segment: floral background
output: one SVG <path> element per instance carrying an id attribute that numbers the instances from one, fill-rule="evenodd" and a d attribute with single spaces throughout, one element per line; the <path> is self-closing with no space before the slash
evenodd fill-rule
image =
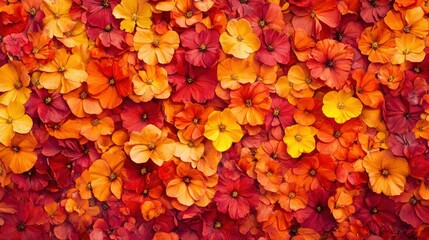
<path id="1" fill-rule="evenodd" d="M 1 0 L 0 8 L 0 239 L 107 239 L 206 240 L 331 239 L 429 239 L 429 59 L 426 54 L 429 49 L 429 1 L 423 0 L 123 0 Z"/>

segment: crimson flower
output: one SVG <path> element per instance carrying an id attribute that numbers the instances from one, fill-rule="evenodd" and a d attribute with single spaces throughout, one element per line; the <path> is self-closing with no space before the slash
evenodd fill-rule
<path id="1" fill-rule="evenodd" d="M 420 138 L 416 140 L 415 134 L 412 132 L 406 132 L 408 133 L 401 134 L 391 133 L 389 136 L 389 143 L 390 149 L 394 155 L 402 157 L 413 158 L 423 154 L 426 149 L 425 145 L 426 145 L 424 140 Z"/>
<path id="2" fill-rule="evenodd" d="M 121 30 L 120 31 L 118 20 L 115 19 L 115 20 L 110 21 L 112 22 L 108 24 L 103 27 L 96 27 L 88 26 L 88 28 L 87 33 L 89 38 L 95 41 L 98 38 L 103 46 L 107 48 L 113 46 L 117 48 L 122 50 L 126 47 L 125 40 L 125 32 Z"/>
<path id="3" fill-rule="evenodd" d="M 208 68 L 212 67 L 216 62 L 219 59 L 220 53 L 219 34 L 214 30 L 203 30 L 197 33 L 194 29 L 183 32 L 180 36 L 182 45 L 187 51 L 185 53 L 185 58 L 187 62 L 194 66 Z"/>
<path id="4" fill-rule="evenodd" d="M 47 162 L 46 164 L 46 160 L 43 160 L 39 157 L 34 167 L 28 171 L 18 175 L 14 175 L 12 176 L 12 180 L 16 185 L 16 186 L 24 191 L 28 191 L 30 190 L 34 191 L 38 191 L 43 189 L 48 186 L 49 181 L 51 177 L 49 176 Z"/>
<path id="5" fill-rule="evenodd" d="M 33 87 L 32 92 L 29 99 L 25 104 L 26 111 L 31 117 L 36 118 L 40 118 L 43 123 L 53 122 L 56 123 L 63 121 L 70 113 L 70 109 L 60 93 L 56 92 L 50 93 L 44 89 L 38 89 L 37 87 Z"/>
<path id="6" fill-rule="evenodd" d="M 53 175 L 59 186 L 59 187 L 63 188 L 67 188 L 73 184 L 72 174 L 73 170 L 73 160 L 72 160 L 64 155 L 60 154 L 48 158 L 48 163 L 50 168 L 51 168 Z"/>
<path id="7" fill-rule="evenodd" d="M 210 204 L 208 211 L 204 213 L 202 217 L 203 219 L 202 235 L 204 240 L 243 240 L 243 238 L 239 233 L 237 224 L 230 218 L 228 216 L 217 211 L 216 207 Z"/>
<path id="8" fill-rule="evenodd" d="M 237 11 L 238 15 L 240 18 L 244 16 L 253 12 L 258 9 L 261 9 L 264 2 L 263 0 L 228 0 L 229 3 L 231 8 L 233 11 Z"/>
<path id="9" fill-rule="evenodd" d="M 286 64 L 290 61 L 290 48 L 289 37 L 284 33 L 280 33 L 272 29 L 268 29 L 262 32 L 264 33 L 260 36 L 262 45 L 260 49 L 256 54 L 256 59 L 265 64 L 269 66 L 274 66 L 278 64 L 276 63 Z"/>
<path id="10" fill-rule="evenodd" d="M 112 13 L 115 6 L 121 1 L 117 0 L 83 0 L 82 2 L 84 7 L 87 9 L 86 18 L 89 25 L 101 28 L 105 28 L 108 25 L 112 23 L 115 19 Z"/>
<path id="11" fill-rule="evenodd" d="M 421 224 L 429 222 L 429 201 L 422 199 L 422 197 L 415 193 L 417 185 L 415 182 L 408 182 L 405 186 L 405 191 L 400 195 L 393 198 L 398 204 L 399 216 L 401 220 L 409 224 L 414 228 L 418 228 Z"/>
<path id="12" fill-rule="evenodd" d="M 120 115 L 122 119 L 123 123 L 123 127 L 130 132 L 135 131 L 140 132 L 146 125 L 151 124 L 155 125 L 159 128 L 162 128 L 164 124 L 164 117 L 159 103 L 152 102 L 140 103 L 136 103 L 128 101 L 124 103 L 124 108 Z"/>
<path id="13" fill-rule="evenodd" d="M 361 8 L 360 15 L 363 20 L 368 23 L 374 23 L 380 21 L 387 13 L 390 9 L 391 8 L 390 1 L 391 0 L 362 0 L 361 3 Z"/>
<path id="14" fill-rule="evenodd" d="M 416 122 L 420 119 L 420 115 L 423 111 L 420 106 L 413 106 L 409 104 L 407 100 L 400 96 L 395 97 L 389 94 L 385 96 L 385 100 L 383 108 L 383 112 L 384 118 L 386 122 L 388 130 L 397 134 L 403 134 L 409 132 L 413 129 L 416 124 Z"/>
<path id="15" fill-rule="evenodd" d="M 285 24 L 283 20 L 283 15 L 281 11 L 281 7 L 277 4 L 273 3 L 264 3 L 262 7 L 256 8 L 250 13 L 245 16 L 245 17 L 250 23 L 252 27 L 255 34 L 260 35 L 264 30 L 271 29 L 281 32 L 283 29 Z"/>

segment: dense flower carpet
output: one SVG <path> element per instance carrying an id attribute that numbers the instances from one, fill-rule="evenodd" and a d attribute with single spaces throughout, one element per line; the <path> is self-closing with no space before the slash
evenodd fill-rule
<path id="1" fill-rule="evenodd" d="M 61 0 L 0 0 L 0 239 L 35 240 L 54 239 L 183 240 L 386 239 L 429 239 L 429 0 Z"/>

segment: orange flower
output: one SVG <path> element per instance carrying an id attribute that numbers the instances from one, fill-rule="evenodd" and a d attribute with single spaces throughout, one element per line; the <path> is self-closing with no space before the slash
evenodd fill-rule
<path id="1" fill-rule="evenodd" d="M 53 36 L 58 37 L 62 37 L 65 32 L 71 31 L 76 23 L 72 19 L 69 13 L 70 9 L 72 5 L 72 0 L 57 0 L 55 1 L 43 1 L 41 8 L 45 15 L 43 19 L 43 23 L 45 28 L 49 31 L 49 37 L 52 38 Z"/>
<path id="2" fill-rule="evenodd" d="M 424 40 L 418 38 L 413 35 L 409 34 L 404 34 L 399 38 L 395 38 L 396 48 L 396 52 L 391 60 L 392 64 L 401 64 L 406 61 L 415 62 L 422 62 L 425 57 L 425 51 L 424 53 L 425 44 Z"/>
<path id="3" fill-rule="evenodd" d="M 282 183 L 280 186 L 279 190 L 279 194 L 280 194 L 278 202 L 282 208 L 289 212 L 298 210 L 306 207 L 308 200 L 305 189 L 300 186 L 299 184 L 295 183 Z"/>
<path id="4" fill-rule="evenodd" d="M 398 89 L 402 84 L 403 86 L 404 75 L 404 71 L 399 67 L 401 66 L 394 65 L 390 63 L 387 63 L 380 67 L 378 72 L 377 77 L 380 80 L 381 84 L 386 85 L 389 89 L 394 90 Z"/>
<path id="5" fill-rule="evenodd" d="M 321 116 L 321 101 L 313 98 L 302 98 L 298 100 L 296 104 L 296 108 L 293 114 L 293 117 L 297 124 L 308 126 L 315 124 L 317 118 Z"/>
<path id="6" fill-rule="evenodd" d="M 87 80 L 89 93 L 93 95 L 93 97 L 99 100 L 103 108 L 112 109 L 118 106 L 122 103 L 124 97 L 130 95 L 132 86 L 129 76 L 127 65 L 124 61 L 115 61 L 112 59 L 104 59 L 99 61 L 91 61 L 88 65 L 87 69 L 89 76 Z"/>
<path id="7" fill-rule="evenodd" d="M 76 54 L 68 55 L 65 49 L 59 49 L 56 53 L 54 62 L 52 61 L 45 65 L 42 65 L 39 69 L 42 73 L 39 79 L 39 83 L 45 88 L 51 90 L 58 90 L 62 93 L 67 93 L 79 87 L 83 81 L 87 79 L 88 75 L 85 70 L 85 68 L 79 55 Z"/>
<path id="8" fill-rule="evenodd" d="M 422 119 L 418 121 L 417 122 L 415 126 L 412 131 L 415 133 L 416 137 L 416 138 L 420 138 L 429 139 L 429 121 L 425 120 L 426 119 Z"/>
<path id="9" fill-rule="evenodd" d="M 357 41 L 360 50 L 363 55 L 368 55 L 368 59 L 372 62 L 387 63 L 391 61 L 393 55 L 395 44 L 393 37 L 392 39 L 392 34 L 384 25 L 380 24 L 373 25 L 375 26 L 365 28 L 360 36 Z"/>
<path id="10" fill-rule="evenodd" d="M 16 134 L 12 139 L 9 147 L 2 147 L 2 150 L 0 152 L 0 157 L 5 163 L 5 165 L 9 167 L 14 173 L 19 174 L 30 170 L 35 164 L 37 160 L 37 155 L 34 151 L 37 144 L 37 140 L 30 134 L 20 135 L 22 134 Z"/>
<path id="11" fill-rule="evenodd" d="M 89 200 L 79 198 L 79 195 L 73 192 L 67 194 L 67 198 L 62 201 L 61 204 L 68 213 L 70 215 L 68 216 L 70 223 L 71 223 L 76 225 L 76 229 L 80 232 L 86 231 L 88 227 L 92 224 L 92 219 L 100 213 L 100 210 L 98 206 L 93 206 L 89 204 Z"/>
<path id="12" fill-rule="evenodd" d="M 283 172 L 279 162 L 274 160 L 270 158 L 263 158 L 258 160 L 256 164 L 255 169 L 257 180 L 259 183 L 265 190 L 273 192 L 277 192 L 279 189 L 283 179 Z"/>
<path id="13" fill-rule="evenodd" d="M 232 19 L 227 23 L 226 32 L 222 33 L 219 40 L 222 46 L 223 51 L 228 54 L 231 54 L 235 57 L 242 59 L 248 58 L 250 54 L 257 51 L 260 47 L 261 43 L 258 37 L 252 30 L 250 23 L 245 19 L 243 18 L 238 20 Z"/>
<path id="14" fill-rule="evenodd" d="M 146 65 L 144 70 L 140 71 L 132 78 L 133 88 L 134 93 L 135 93 L 140 101 L 144 102 L 148 102 L 154 98 L 159 99 L 165 99 L 169 97 L 172 89 L 168 82 L 167 71 L 163 68 L 158 66 Z"/>
<path id="15" fill-rule="evenodd" d="M 204 144 L 204 152 L 201 159 L 197 162 L 197 169 L 202 172 L 203 172 L 205 176 L 211 176 L 217 173 L 218 167 L 218 165 L 222 157 L 222 153 L 216 151 L 211 141 L 206 141 Z"/>
<path id="16" fill-rule="evenodd" d="M 172 18 L 177 25 L 183 28 L 188 28 L 195 24 L 203 19 L 203 15 L 202 14 L 194 5 L 194 1 L 190 0 L 177 0 L 175 8 L 172 10 L 171 14 Z"/>
<path id="17" fill-rule="evenodd" d="M 100 114 L 103 110 L 100 103 L 98 99 L 93 98 L 93 97 L 88 91 L 87 84 L 83 82 L 82 86 L 62 96 L 67 103 L 72 113 L 76 116 L 81 118 L 88 114 Z"/>
<path id="18" fill-rule="evenodd" d="M 87 35 L 86 33 L 85 24 L 79 21 L 78 20 L 72 30 L 65 32 L 62 38 L 57 38 L 59 41 L 63 43 L 66 47 L 71 48 L 72 48 L 83 45 L 86 46 L 89 44 L 89 40 Z"/>
<path id="19" fill-rule="evenodd" d="M 101 137 L 99 136 L 110 135 L 113 133 L 114 129 L 114 123 L 112 118 L 105 115 L 107 115 L 106 113 L 100 115 L 89 118 L 86 118 L 80 119 L 80 121 L 82 125 L 80 129 L 80 134 L 85 137 L 89 140 L 91 141 L 95 141 Z"/>
<path id="20" fill-rule="evenodd" d="M 26 103 L 30 96 L 31 91 L 28 87 L 30 82 L 30 78 L 27 71 L 25 70 L 24 65 L 20 62 L 10 62 L 0 67 L 0 76 L 2 76 L 2 79 L 0 83 L 0 92 L 5 92 L 0 95 L 0 104 L 8 105 L 12 102 L 16 102 L 22 104 Z"/>
<path id="21" fill-rule="evenodd" d="M 120 4 L 116 5 L 112 13 L 116 17 L 114 18 L 123 19 L 120 24 L 120 29 L 130 33 L 134 32 L 135 27 L 145 28 L 149 28 L 152 24 L 151 18 L 152 12 L 150 6 L 146 1 L 142 0 L 136 0 L 138 1 L 130 0 L 122 0 Z"/>
<path id="22" fill-rule="evenodd" d="M 348 190 L 344 187 L 341 187 L 336 189 L 336 194 L 328 199 L 328 206 L 332 213 L 332 214 L 336 220 L 340 223 L 345 221 L 349 216 L 355 212 L 355 208 L 353 205 L 353 201 L 354 193 L 352 190 Z"/>
<path id="23" fill-rule="evenodd" d="M 399 157 L 395 157 L 390 150 L 385 150 L 381 151 L 371 152 L 363 159 L 363 165 L 365 169 L 369 176 L 369 183 L 372 190 L 378 194 L 382 193 L 388 196 L 393 196 L 400 195 L 404 191 L 404 187 L 406 182 L 406 178 L 410 172 L 407 160 Z"/>
<path id="24" fill-rule="evenodd" d="M 229 149 L 233 142 L 239 142 L 243 136 L 243 133 L 241 127 L 232 113 L 230 109 L 226 108 L 222 112 L 218 111 L 214 111 L 209 115 L 207 123 L 205 125 L 205 129 L 204 136 L 208 139 L 213 141 L 214 148 L 218 151 L 223 152 Z"/>
<path id="25" fill-rule="evenodd" d="M 294 52 L 298 60 L 303 62 L 308 61 L 311 50 L 316 44 L 313 38 L 312 39 L 310 35 L 308 35 L 306 31 L 302 29 L 296 29 L 293 34 L 292 37 L 292 43 L 293 41 L 292 49 Z"/>
<path id="26" fill-rule="evenodd" d="M 150 200 L 143 202 L 141 206 L 141 211 L 143 218 L 145 221 L 149 221 L 155 218 L 156 218 L 165 212 L 165 208 L 163 207 L 161 202 L 156 200 Z"/>
<path id="27" fill-rule="evenodd" d="M 174 124 L 176 128 L 183 131 L 182 133 L 184 138 L 190 140 L 195 140 L 203 136 L 204 130 L 204 126 L 208 119 L 208 115 L 213 112 L 213 108 L 209 107 L 205 108 L 199 104 L 195 104 L 190 102 L 185 103 L 185 108 L 176 115 L 175 118 Z"/>
<path id="28" fill-rule="evenodd" d="M 146 63 L 150 65 L 155 65 L 159 63 L 164 64 L 170 63 L 173 57 L 174 52 L 179 46 L 180 41 L 179 36 L 175 31 L 168 31 L 160 35 L 156 33 L 151 30 L 138 28 L 136 33 L 134 36 L 134 47 L 138 52 L 138 58 Z"/>
<path id="29" fill-rule="evenodd" d="M 190 164 L 184 163 L 179 163 L 176 169 L 176 176 L 172 180 L 168 182 L 167 186 L 166 191 L 167 196 L 171 197 L 176 198 L 179 203 L 186 206 L 190 206 L 202 198 L 207 188 L 206 183 L 207 179 L 200 171 L 191 168 Z"/>
<path id="30" fill-rule="evenodd" d="M 268 112 L 270 108 L 271 104 L 271 99 L 269 95 L 268 89 L 262 83 L 258 82 L 253 84 L 247 84 L 243 86 L 239 89 L 231 92 L 231 102 L 228 107 L 231 109 L 231 113 L 237 118 L 238 123 L 242 125 L 248 124 L 252 126 L 260 125 L 264 123 L 265 116 Z"/>
<path id="31" fill-rule="evenodd" d="M 92 198 L 92 188 L 91 183 L 89 179 L 89 173 L 88 169 L 85 169 L 82 173 L 76 180 L 76 188 L 78 189 L 80 197 L 83 199 L 88 199 Z"/>
<path id="32" fill-rule="evenodd" d="M 419 38 L 423 38 L 427 36 L 429 32 L 429 22 L 424 17 L 425 13 L 421 7 L 416 7 L 399 12 L 392 10 L 388 12 L 384 19 L 385 24 L 391 29 L 392 29 L 397 37 L 401 36 L 403 34 L 412 34 Z"/>
<path id="33" fill-rule="evenodd" d="M 176 146 L 174 154 L 175 156 L 180 158 L 183 162 L 187 162 L 191 164 L 194 169 L 197 165 L 198 160 L 199 161 L 202 156 L 204 152 L 204 144 L 201 143 L 203 139 L 203 136 L 199 139 L 193 140 L 188 140 L 183 137 L 182 131 L 179 131 L 177 134 L 178 137 L 180 142 L 176 142 Z"/>
<path id="34" fill-rule="evenodd" d="M 384 97 L 382 92 L 378 90 L 378 82 L 375 76 L 375 73 L 371 72 L 370 71 L 366 72 L 362 69 L 355 69 L 352 76 L 355 81 L 356 79 L 356 94 L 363 104 L 372 108 L 378 108 L 384 101 Z"/>
<path id="35" fill-rule="evenodd" d="M 304 63 L 296 63 L 298 64 L 292 66 L 289 70 L 287 74 L 287 75 L 289 82 L 293 84 L 292 86 L 295 91 L 307 90 L 308 89 L 312 90 L 316 90 L 322 86 L 323 85 L 319 83 L 315 81 L 314 81 L 313 77 L 312 77 L 308 68 Z"/>
<path id="36" fill-rule="evenodd" d="M 81 125 L 79 121 L 77 120 L 72 119 L 68 119 L 59 123 L 54 123 L 46 124 L 46 129 L 49 135 L 54 137 L 57 139 L 69 139 L 67 138 L 78 139 L 80 136 L 80 129 Z"/>
<path id="37" fill-rule="evenodd" d="M 122 191 L 123 181 L 121 177 L 121 171 L 124 164 L 125 154 L 118 154 L 106 153 L 101 156 L 101 158 L 93 162 L 89 169 L 89 179 L 91 183 L 92 191 L 95 197 L 100 201 L 105 201 L 113 194 L 117 199 L 121 199 Z"/>
<path id="38" fill-rule="evenodd" d="M 15 133 L 19 133 L 23 134 L 28 133 L 31 129 L 33 125 L 32 119 L 27 115 L 25 113 L 25 109 L 23 105 L 16 102 L 11 102 L 8 106 L 0 105 L 0 143 L 6 146 L 10 146 L 12 138 L 14 137 Z"/>
<path id="39" fill-rule="evenodd" d="M 256 81 L 258 81 L 264 84 L 268 88 L 270 92 L 274 92 L 275 90 L 275 85 L 277 78 L 277 76 L 276 71 L 277 73 L 279 67 L 277 65 L 273 67 L 263 64 L 257 61 L 253 61 L 253 67 L 255 71 L 256 77 Z"/>
<path id="40" fill-rule="evenodd" d="M 156 165 L 161 166 L 165 161 L 169 161 L 173 157 L 175 150 L 175 142 L 173 139 L 167 138 L 167 132 L 162 131 L 154 125 L 149 124 L 143 128 L 141 132 L 132 132 L 130 136 L 130 141 L 126 143 L 124 147 L 126 151 L 134 162 L 139 163 L 144 163 L 151 159 Z"/>
<path id="41" fill-rule="evenodd" d="M 256 73 L 254 69 L 250 64 L 249 60 L 242 60 L 235 58 L 228 58 L 218 64 L 217 71 L 217 76 L 223 89 L 227 89 L 236 90 L 240 88 L 242 84 L 255 82 L 256 78 Z"/>

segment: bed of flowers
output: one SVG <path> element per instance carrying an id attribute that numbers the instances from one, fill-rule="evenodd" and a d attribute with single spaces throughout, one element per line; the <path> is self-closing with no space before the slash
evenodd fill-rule
<path id="1" fill-rule="evenodd" d="M 0 239 L 88 239 L 179 240 L 360 239 L 429 239 L 429 56 L 429 1 L 417 0 L 134 0 L 1 0 L 0 8 Z"/>

